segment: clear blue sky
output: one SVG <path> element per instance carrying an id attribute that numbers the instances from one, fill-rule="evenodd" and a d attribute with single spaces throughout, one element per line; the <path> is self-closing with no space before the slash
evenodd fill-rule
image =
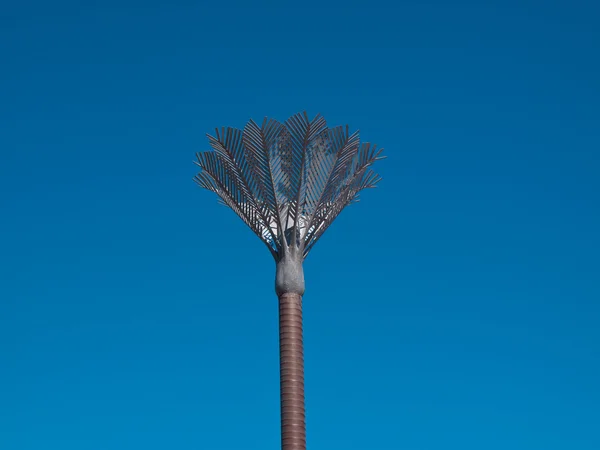
<path id="1" fill-rule="evenodd" d="M 299 110 L 324 114 L 331 125 L 347 124 L 386 149 L 380 188 L 364 193 L 362 202 L 345 211 L 306 260 L 305 337 L 308 440 L 311 450 L 507 450 L 596 450 L 600 448 L 600 235 L 600 61 L 600 8 L 597 1 L 500 1 L 136 2 L 111 0 L 83 6 L 78 2 L 5 2 L 0 19 L 0 443 L 2 450 L 128 450 L 137 449 L 276 450 L 279 446 L 277 315 L 272 257 L 240 220 L 192 182 L 194 152 L 209 149 L 204 135 L 218 126 L 238 126 L 266 115 L 283 120 Z"/>

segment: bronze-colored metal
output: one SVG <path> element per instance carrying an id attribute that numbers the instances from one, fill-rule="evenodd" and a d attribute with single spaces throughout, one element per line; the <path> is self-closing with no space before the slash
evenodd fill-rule
<path id="1" fill-rule="evenodd" d="M 282 294 L 279 298 L 279 330 L 280 352 L 280 382 L 281 404 L 281 441 L 283 450 L 306 450 L 306 444 L 304 377 L 303 343 L 302 320 L 302 297 L 297 294 Z"/>
<path id="2" fill-rule="evenodd" d="M 208 136 L 213 151 L 197 153 L 197 165 L 202 169 L 194 179 L 200 186 L 217 194 L 221 203 L 229 206 L 266 245 L 276 261 L 275 289 L 279 299 L 281 400 L 282 450 L 306 450 L 304 391 L 304 373 L 302 331 L 302 298 L 304 287 L 303 261 L 319 239 L 344 208 L 357 201 L 361 190 L 374 187 L 381 178 L 371 168 L 374 162 L 382 158 L 380 150 L 368 143 L 360 143 L 358 132 L 350 134 L 347 127 L 328 128 L 324 118 L 319 114 L 311 121 L 305 112 L 294 115 L 282 124 L 275 120 L 265 118 L 261 126 L 250 120 L 243 130 L 228 128 L 216 129 L 216 137 Z"/>

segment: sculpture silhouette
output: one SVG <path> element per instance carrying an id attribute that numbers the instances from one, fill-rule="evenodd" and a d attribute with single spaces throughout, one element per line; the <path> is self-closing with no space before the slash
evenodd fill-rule
<path id="1" fill-rule="evenodd" d="M 328 128 L 325 119 L 319 114 L 311 121 L 305 112 L 296 114 L 283 123 L 265 118 L 261 126 L 250 120 L 243 130 L 232 128 L 217 129 L 215 136 L 208 136 L 212 151 L 197 153 L 197 164 L 202 169 L 194 179 L 200 186 L 217 194 L 221 202 L 231 208 L 266 245 L 276 261 L 275 289 L 279 299 L 281 402 L 282 450 L 306 450 L 304 398 L 304 382 L 302 328 L 302 297 L 305 287 L 302 263 L 312 248 L 343 209 L 359 199 L 359 191 L 374 187 L 381 178 L 370 168 L 374 162 L 383 158 L 374 145 L 360 142 L 358 132 L 349 135 L 348 127 Z"/>

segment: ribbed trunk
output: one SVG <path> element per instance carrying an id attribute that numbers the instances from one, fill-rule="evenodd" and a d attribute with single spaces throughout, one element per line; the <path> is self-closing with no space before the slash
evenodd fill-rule
<path id="1" fill-rule="evenodd" d="M 302 325 L 302 296 L 294 293 L 282 293 L 279 298 L 280 373 L 282 450 L 306 450 L 305 412 L 304 397 L 304 371 Z"/>

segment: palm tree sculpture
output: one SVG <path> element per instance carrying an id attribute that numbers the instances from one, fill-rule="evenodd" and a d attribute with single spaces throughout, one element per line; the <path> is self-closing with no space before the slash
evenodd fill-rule
<path id="1" fill-rule="evenodd" d="M 307 255 L 329 226 L 346 206 L 358 200 L 358 194 L 362 189 L 374 187 L 380 178 L 370 167 L 376 160 L 381 159 L 381 151 L 367 143 L 360 143 L 358 132 L 349 135 L 348 126 L 329 129 L 324 118 L 318 114 L 311 122 L 305 112 L 294 115 L 282 124 L 275 120 L 265 118 L 261 126 L 250 120 L 243 130 L 232 128 L 216 129 L 216 137 L 208 136 L 213 151 L 197 152 L 197 164 L 202 169 L 194 179 L 199 185 L 217 194 L 221 202 L 231 208 L 266 245 L 276 261 L 275 291 L 279 299 L 280 378 L 282 450 L 302 450 L 306 449 L 304 395 L 304 374 L 302 328 L 302 298 L 305 288 L 302 264 Z"/>

